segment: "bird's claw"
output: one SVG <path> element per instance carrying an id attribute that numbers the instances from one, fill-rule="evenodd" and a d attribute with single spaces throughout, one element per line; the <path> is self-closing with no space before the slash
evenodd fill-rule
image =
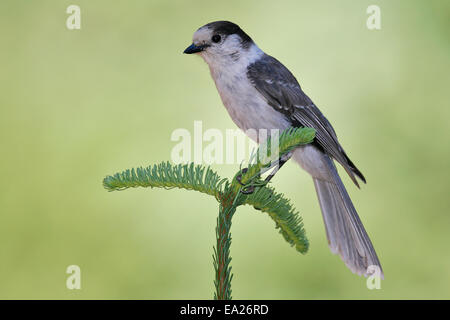
<path id="1" fill-rule="evenodd" d="M 241 184 L 243 186 L 245 186 L 245 184 L 243 184 L 241 180 L 242 180 L 242 174 L 245 174 L 248 170 L 248 168 L 245 168 L 241 170 L 241 174 L 237 175 L 236 178 L 236 179 L 240 185 Z"/>
<path id="2" fill-rule="evenodd" d="M 246 184 L 242 183 L 242 174 L 245 174 L 248 170 L 248 168 L 245 168 L 241 170 L 241 174 L 237 175 L 236 178 L 236 179 L 240 185 L 244 187 L 241 191 L 242 194 L 247 194 L 245 195 L 252 194 L 255 190 L 255 186 L 251 185 L 250 186 L 246 186 Z"/>
<path id="3" fill-rule="evenodd" d="M 241 193 L 248 195 L 248 194 L 252 194 L 255 190 L 255 186 L 251 185 L 247 187 L 246 187 L 241 190 Z"/>

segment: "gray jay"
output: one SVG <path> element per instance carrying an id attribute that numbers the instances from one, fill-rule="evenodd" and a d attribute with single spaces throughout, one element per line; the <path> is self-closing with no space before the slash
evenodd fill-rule
<path id="1" fill-rule="evenodd" d="M 183 53 L 200 55 L 208 65 L 219 94 L 229 114 L 238 127 L 248 133 L 263 129 L 267 130 L 276 129 L 284 130 L 289 127 L 312 127 L 317 131 L 313 144 L 299 147 L 292 153 L 292 158 L 312 176 L 322 213 L 329 245 L 332 252 L 339 255 L 351 271 L 357 274 L 366 276 L 372 273 L 368 266 L 378 267 L 382 277 L 381 266 L 376 253 L 338 173 L 333 160 L 342 165 L 354 183 L 359 187 L 356 177 L 365 183 L 365 178 L 349 158 L 339 142 L 333 127 L 313 102 L 303 91 L 293 74 L 279 61 L 263 52 L 247 34 L 236 24 L 226 21 L 217 21 L 204 25 L 193 34 L 193 43 Z M 258 137 L 249 134 L 249 137 L 257 141 Z"/>

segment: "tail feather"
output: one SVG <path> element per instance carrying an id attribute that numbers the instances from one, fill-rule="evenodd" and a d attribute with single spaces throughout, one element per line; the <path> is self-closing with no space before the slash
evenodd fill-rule
<path id="1" fill-rule="evenodd" d="M 356 211 L 331 159 L 327 156 L 326 161 L 331 178 L 326 180 L 313 177 L 316 190 L 319 200 L 325 225 L 330 248 L 332 252 L 339 255 L 351 271 L 359 275 L 367 276 L 369 266 L 376 266 L 380 268 L 382 278 L 383 274 L 382 268 L 372 244 Z"/>

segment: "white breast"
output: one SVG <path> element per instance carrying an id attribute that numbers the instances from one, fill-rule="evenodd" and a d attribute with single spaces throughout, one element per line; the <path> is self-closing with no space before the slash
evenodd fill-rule
<path id="1" fill-rule="evenodd" d="M 278 129 L 282 130 L 288 127 L 289 123 L 282 114 L 277 111 L 267 103 L 265 99 L 256 89 L 251 83 L 247 77 L 247 66 L 260 58 L 264 53 L 255 45 L 250 48 L 248 53 L 241 56 L 238 61 L 228 61 L 224 60 L 218 61 L 207 61 L 213 78 L 222 100 L 232 119 L 240 129 L 244 130 L 252 140 L 258 141 L 253 130 L 268 129 Z"/>
<path id="2" fill-rule="evenodd" d="M 247 66 L 259 59 L 264 53 L 255 45 L 249 49 L 248 54 L 241 54 L 239 61 L 234 61 L 226 57 L 219 59 L 216 57 L 205 55 L 203 57 L 210 67 L 211 74 L 224 104 L 232 119 L 240 129 L 244 130 L 250 138 L 258 142 L 258 134 L 254 133 L 263 128 L 267 130 L 276 129 L 283 130 L 290 126 L 290 122 L 279 112 L 269 105 L 264 98 L 251 83 L 247 77 Z M 316 178 L 324 180 L 330 180 L 329 171 L 326 166 L 326 155 L 312 145 L 306 145 L 298 148 L 294 151 L 293 156 L 294 160 L 300 164 L 302 168 Z"/>

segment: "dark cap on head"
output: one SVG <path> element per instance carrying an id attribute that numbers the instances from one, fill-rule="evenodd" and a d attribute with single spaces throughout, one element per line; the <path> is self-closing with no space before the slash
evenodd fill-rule
<path id="1" fill-rule="evenodd" d="M 216 21 L 207 24 L 203 27 L 207 27 L 212 29 L 214 33 L 216 33 L 224 35 L 230 35 L 235 34 L 239 36 L 242 40 L 242 43 L 244 47 L 248 47 L 249 45 L 253 43 L 253 41 L 238 25 L 228 21 Z"/>

